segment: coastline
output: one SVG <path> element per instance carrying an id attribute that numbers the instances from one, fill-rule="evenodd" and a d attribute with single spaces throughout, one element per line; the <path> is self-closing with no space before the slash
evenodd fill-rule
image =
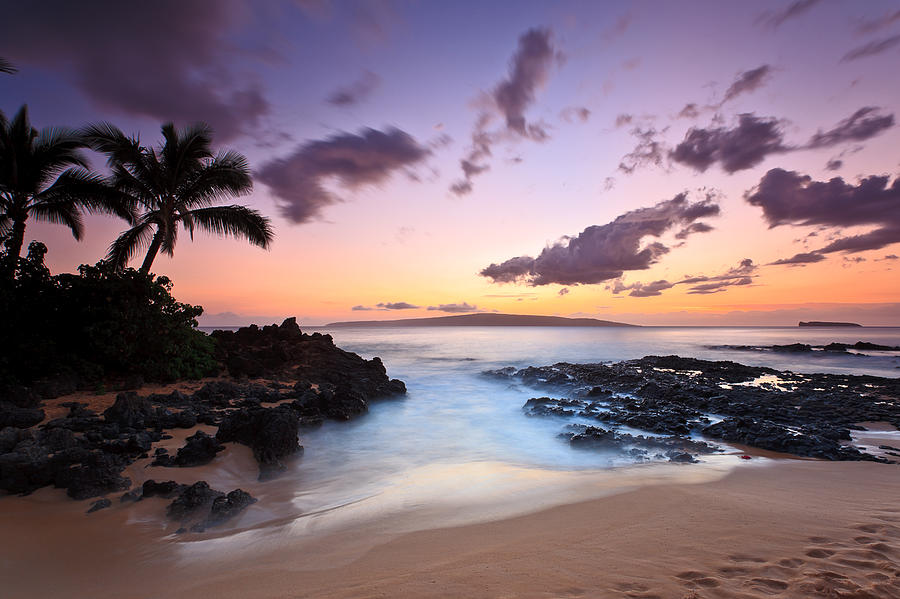
<path id="1" fill-rule="evenodd" d="M 894 597 L 900 590 L 900 508 L 894 507 L 900 484 L 894 466 L 874 463 L 774 460 L 762 466 L 737 467 L 724 477 L 697 483 L 673 482 L 639 486 L 590 500 L 576 500 L 528 514 L 456 526 L 401 532 L 412 509 L 321 535 L 305 535 L 301 525 L 286 524 L 258 539 L 249 531 L 189 543 L 169 537 L 157 548 L 151 540 L 160 533 L 150 520 L 128 510 L 108 510 L 98 514 L 111 522 L 87 522 L 77 502 L 58 502 L 49 488 L 5 506 L 3 527 L 7 540 L 0 555 L 7 596 L 168 597 L 436 597 L 441 596 L 514 597 L 743 597 L 823 595 L 835 591 L 870 594 L 853 596 Z M 41 534 L 35 535 L 27 515 L 42 518 Z"/>

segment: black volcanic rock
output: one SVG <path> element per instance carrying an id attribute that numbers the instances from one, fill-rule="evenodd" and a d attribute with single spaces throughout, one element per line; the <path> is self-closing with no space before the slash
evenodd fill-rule
<path id="1" fill-rule="evenodd" d="M 12 403 L 4 402 L 0 402 L 0 428 L 10 427 L 19 428 L 28 428 L 37 424 L 44 420 L 45 414 L 43 410 L 36 408 L 20 407 Z"/>
<path id="2" fill-rule="evenodd" d="M 673 438 L 700 433 L 710 438 L 805 456 L 836 460 L 866 460 L 879 459 L 845 445 L 850 439 L 849 431 L 865 421 L 884 421 L 900 428 L 900 379 L 832 374 L 798 374 L 726 361 L 710 361 L 674 356 L 649 356 L 612 364 L 577 364 L 559 363 L 551 366 L 489 371 L 487 375 L 515 380 L 533 387 L 567 395 L 562 399 L 532 398 L 523 407 L 531 415 L 591 418 L 607 426 L 625 426 Z M 573 445 L 590 444 L 628 449 L 620 433 L 598 429 L 579 433 L 570 439 Z M 721 421 L 711 424 L 712 415 Z M 687 453 L 703 453 L 685 448 Z"/>
<path id="3" fill-rule="evenodd" d="M 217 440 L 223 442 L 236 442 L 249 446 L 253 451 L 255 457 L 260 466 L 261 475 L 283 468 L 283 459 L 302 450 L 299 440 L 299 416 L 289 405 L 270 408 L 258 408 L 242 409 L 234 411 L 224 418 L 216 435 Z"/>
<path id="4" fill-rule="evenodd" d="M 201 532 L 208 527 L 218 525 L 231 518 L 256 501 L 250 494 L 240 489 L 236 489 L 228 493 L 209 488 L 207 481 L 198 481 L 192 485 L 183 487 L 177 496 L 167 508 L 167 517 L 182 521 L 182 530 L 189 525 L 192 532 Z"/>
<path id="5" fill-rule="evenodd" d="M 218 452 L 222 451 L 226 448 L 214 437 L 208 435 L 202 431 L 198 431 L 193 435 L 187 438 L 184 446 L 179 448 L 175 457 L 164 453 L 157 455 L 152 465 L 171 467 L 187 467 L 203 465 L 212 461 Z"/>

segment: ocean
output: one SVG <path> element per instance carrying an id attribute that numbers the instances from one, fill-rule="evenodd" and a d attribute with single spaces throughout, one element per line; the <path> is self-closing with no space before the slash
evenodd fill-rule
<path id="1" fill-rule="evenodd" d="M 611 362 L 651 355 L 677 355 L 737 362 L 799 372 L 848 373 L 900 377 L 900 352 L 862 355 L 829 352 L 787 353 L 722 347 L 869 342 L 900 347 L 900 328 L 707 328 L 689 327 L 593 328 L 569 327 L 425 327 L 421 328 L 305 328 L 305 332 L 330 333 L 338 346 L 367 358 L 381 357 L 390 376 L 405 381 L 409 393 L 403 397 L 372 402 L 369 413 L 351 422 L 327 422 L 319 428 L 300 432 L 305 451 L 271 487 L 290 499 L 289 515 L 283 501 L 268 501 L 271 519 L 296 518 L 295 525 L 305 530 L 351 524 L 361 519 L 452 505 L 441 514 L 445 524 L 461 523 L 513 513 L 552 504 L 590 478 L 601 485 L 624 485 L 636 469 L 630 456 L 574 449 L 560 435 L 573 420 L 526 416 L 521 408 L 529 398 L 548 394 L 483 375 L 485 370 L 569 362 Z M 735 455 L 714 455 L 701 458 L 707 474 L 721 475 L 738 462 Z M 696 476 L 698 471 L 672 464 L 656 464 L 653 476 Z M 265 507 L 253 519 L 266 519 Z"/>

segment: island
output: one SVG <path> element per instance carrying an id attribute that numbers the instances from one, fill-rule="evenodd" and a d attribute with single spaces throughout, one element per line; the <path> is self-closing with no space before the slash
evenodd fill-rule
<path id="1" fill-rule="evenodd" d="M 324 327 L 418 327 L 441 326 L 548 326 L 589 327 L 634 327 L 640 325 L 635 325 L 591 318 L 574 318 L 538 315 L 525 315 L 490 313 L 477 313 L 471 314 L 447 316 L 374 321 L 350 321 L 329 323 Z"/>
<path id="2" fill-rule="evenodd" d="M 798 326 L 803 327 L 862 327 L 862 325 L 857 323 L 841 322 L 817 321 L 810 321 L 808 322 L 800 321 Z"/>

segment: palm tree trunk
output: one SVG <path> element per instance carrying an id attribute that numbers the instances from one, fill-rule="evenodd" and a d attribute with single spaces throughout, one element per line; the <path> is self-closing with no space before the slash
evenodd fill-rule
<path id="1" fill-rule="evenodd" d="M 154 236 L 150 246 L 140 269 L 140 272 L 144 274 L 148 274 L 158 252 L 163 240 L 163 234 L 162 229 L 159 229 Z"/>
<path id="2" fill-rule="evenodd" d="M 5 243 L 7 252 L 6 258 L 6 262 L 3 266 L 3 277 L 10 281 L 14 278 L 21 250 L 24 240 L 24 234 L 26 226 L 24 219 L 14 221 L 12 232 Z"/>

